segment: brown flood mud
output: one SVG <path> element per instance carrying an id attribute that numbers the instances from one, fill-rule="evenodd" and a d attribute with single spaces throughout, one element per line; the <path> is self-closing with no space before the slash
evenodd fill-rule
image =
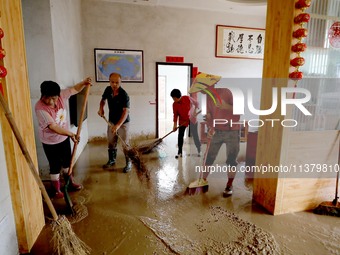
<path id="1" fill-rule="evenodd" d="M 91 254 L 105 255 L 116 254 L 252 254 L 340 254 L 340 223 L 337 217 L 317 215 L 310 212 L 305 212 L 274 216 L 270 215 L 252 201 L 252 180 L 244 176 L 238 176 L 234 182 L 234 192 L 232 196 L 223 199 L 222 194 L 227 179 L 225 173 L 216 173 L 209 177 L 209 189 L 207 193 L 190 196 L 184 195 L 187 185 L 197 177 L 194 167 L 201 164 L 202 158 L 197 156 L 193 145 L 186 141 L 183 158 L 175 159 L 176 149 L 176 137 L 169 136 L 154 152 L 141 156 L 150 172 L 150 180 L 141 182 L 134 167 L 132 171 L 126 174 L 122 172 L 125 162 L 122 151 L 118 151 L 117 163 L 114 168 L 105 170 L 101 167 L 107 160 L 106 156 L 107 152 L 105 142 L 92 142 L 88 144 L 77 162 L 74 169 L 76 179 L 86 187 L 82 191 L 70 193 L 73 202 L 78 208 L 76 216 L 68 217 L 77 236 L 93 249 Z M 51 232 L 47 223 L 30 254 L 52 254 L 50 240 Z M 64 199 L 52 200 L 59 214 L 63 214 L 66 207 Z M 223 164 L 225 152 L 221 151 L 216 161 Z"/>

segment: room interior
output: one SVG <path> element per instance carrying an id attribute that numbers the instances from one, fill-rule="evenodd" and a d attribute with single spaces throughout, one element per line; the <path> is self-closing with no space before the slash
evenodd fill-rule
<path id="1" fill-rule="evenodd" d="M 243 78 L 255 83 L 261 80 L 261 110 L 270 108 L 272 87 L 295 87 L 286 77 L 295 70 L 291 65 L 292 51 L 290 46 L 298 41 L 290 35 L 301 26 L 292 21 L 302 11 L 295 6 L 295 1 L 280 3 L 274 0 L 262 1 L 215 1 L 218 9 L 223 4 L 228 11 L 227 20 L 224 12 L 213 10 L 213 3 L 208 7 L 203 6 L 203 1 L 195 2 L 196 10 L 192 11 L 190 1 L 170 1 L 174 4 L 188 4 L 180 8 L 169 5 L 169 1 L 98 1 L 90 0 L 72 3 L 40 0 L 33 3 L 22 1 L 2 1 L 0 25 L 5 32 L 0 45 L 6 51 L 6 57 L 1 61 L 9 73 L 2 82 L 5 97 L 21 130 L 25 133 L 25 141 L 43 179 L 49 168 L 36 135 L 36 120 L 31 108 L 39 97 L 39 84 L 46 79 L 56 80 L 64 86 L 70 86 L 89 74 L 94 77 L 93 48 L 140 49 L 144 50 L 144 82 L 123 84 L 135 102 L 130 111 L 136 123 L 131 133 L 140 134 L 141 128 L 144 134 L 155 134 L 155 107 L 152 103 L 155 99 L 155 63 L 170 55 L 185 56 L 185 61 L 208 73 L 220 74 L 228 81 L 234 78 Z M 270 225 L 274 226 L 272 233 L 284 254 L 292 254 L 301 249 L 312 254 L 339 254 L 339 246 L 335 243 L 340 232 L 336 218 L 314 215 L 309 211 L 323 201 L 331 201 L 334 197 L 334 178 L 324 178 L 322 174 L 309 178 L 287 178 L 278 173 L 256 176 L 249 191 L 242 178 L 238 179 L 239 194 L 228 200 L 221 200 L 219 194 L 224 184 L 224 178 L 212 178 L 209 195 L 191 199 L 178 199 L 173 208 L 178 212 L 189 205 L 206 210 L 206 206 L 220 206 L 237 214 L 270 232 Z M 337 82 L 339 71 L 337 60 L 340 53 L 325 43 L 326 28 L 339 17 L 339 1 L 330 0 L 326 6 L 315 0 L 308 11 L 312 15 L 307 38 L 306 63 L 300 70 L 307 77 L 297 84 L 312 91 L 312 100 L 308 108 L 313 113 L 314 119 L 304 119 L 296 109 L 289 109 L 287 116 L 282 116 L 278 109 L 269 118 L 277 119 L 294 118 L 304 124 L 294 130 L 264 125 L 256 135 L 256 158 L 253 147 L 251 162 L 257 165 L 279 165 L 321 163 L 331 166 L 338 164 L 339 140 L 337 122 L 339 115 L 339 101 L 333 96 L 339 93 Z M 39 238 L 45 225 L 44 206 L 39 189 L 29 172 L 23 171 L 27 166 L 3 113 L 1 119 L 1 163 L 1 178 L 10 180 L 3 186 L 1 209 L 1 229 L 6 235 L 0 246 L 10 254 L 27 253 L 33 248 L 32 254 L 49 254 L 49 247 L 43 239 Z M 127 203 L 140 202 L 138 179 L 132 174 L 130 178 L 113 171 L 102 173 L 99 164 L 105 157 L 98 151 L 94 169 L 88 169 L 86 157 L 91 158 L 90 150 L 101 151 L 97 144 L 105 135 L 105 124 L 97 115 L 98 103 L 105 83 L 94 82 L 89 99 L 87 116 L 77 157 L 76 177 L 93 189 L 79 194 L 84 197 L 88 191 L 93 196 L 88 202 L 89 212 L 103 219 L 110 216 L 99 210 L 106 195 L 117 191 L 116 204 L 126 199 Z M 266 37 L 263 61 L 215 57 L 215 24 L 227 24 L 233 26 L 265 28 Z M 145 252 L 156 250 L 161 254 L 173 254 L 162 246 L 152 234 L 140 226 L 124 207 L 112 208 L 107 209 L 115 213 L 113 225 L 122 220 L 133 224 L 119 225 L 118 230 L 109 228 L 103 232 L 107 235 L 112 230 L 118 238 L 112 243 L 103 240 L 103 247 L 86 236 L 86 225 L 97 221 L 90 216 L 84 221 L 73 225 L 77 234 L 99 252 L 115 252 L 130 251 L 125 238 L 120 239 L 119 234 L 126 232 L 130 234 L 127 240 L 135 237 L 131 227 L 150 237 L 150 246 L 146 245 L 138 234 L 139 243 L 131 250 L 139 248 Z M 194 159 L 188 157 L 180 164 L 172 159 L 166 168 L 159 167 L 158 180 L 171 177 L 172 172 L 184 174 L 184 183 L 177 183 L 175 191 L 180 191 L 194 177 L 186 172 Z M 169 196 L 174 196 L 174 190 L 166 193 L 167 185 L 158 188 L 161 205 L 158 211 L 149 210 L 149 206 L 159 206 L 159 203 L 144 204 L 136 209 L 135 215 L 143 216 L 158 215 L 160 220 L 165 218 Z M 93 198 L 98 188 L 93 182 L 104 182 L 110 178 L 135 185 L 130 199 L 123 190 L 129 192 L 128 188 L 119 183 L 115 189 L 111 187 L 100 196 Z M 152 155 L 148 160 L 153 168 L 158 166 L 158 162 L 151 162 L 155 157 L 162 162 L 171 155 L 175 142 L 171 137 L 165 144 L 166 149 Z M 306 230 L 294 236 L 308 243 L 308 247 L 303 247 L 288 229 L 280 230 L 285 222 L 295 230 L 300 223 L 307 224 Z M 321 229 L 321 236 L 315 237 L 318 223 L 325 224 Z M 179 217 L 178 225 L 188 220 L 173 213 L 169 218 Z M 248 140 L 255 133 L 249 132 L 245 152 L 249 151 Z M 191 25 L 178 28 L 181 21 Z M 238 19 L 238 12 L 249 19 Z M 124 17 L 127 13 L 133 14 L 134 19 Z M 192 210 L 186 217 L 195 215 L 196 211 Z M 99 203 L 98 210 L 94 209 L 95 202 Z M 33 247 L 37 239 L 40 247 Z M 260 15 L 249 15 L 256 10 Z M 94 229 L 106 223 L 99 222 Z M 145 113 L 140 115 L 141 104 Z M 59 201 L 55 201 L 55 206 L 60 207 Z M 145 29 L 140 24 L 149 25 Z M 272 78 L 277 78 L 273 84 Z M 191 150 L 189 141 L 187 147 Z M 38 253 L 46 249 L 45 253 Z"/>

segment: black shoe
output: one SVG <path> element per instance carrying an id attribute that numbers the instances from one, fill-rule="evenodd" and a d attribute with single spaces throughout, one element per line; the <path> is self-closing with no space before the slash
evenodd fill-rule
<path id="1" fill-rule="evenodd" d="M 182 157 L 182 153 L 180 153 L 174 157 L 177 159 L 179 158 Z"/>
<path id="2" fill-rule="evenodd" d="M 224 191 L 223 193 L 223 197 L 228 197 L 232 195 L 233 194 L 233 190 L 232 186 L 227 186 Z"/>
<path id="3" fill-rule="evenodd" d="M 108 160 L 108 161 L 104 166 L 103 164 L 103 168 L 108 168 L 112 167 L 115 163 L 115 160 Z"/>

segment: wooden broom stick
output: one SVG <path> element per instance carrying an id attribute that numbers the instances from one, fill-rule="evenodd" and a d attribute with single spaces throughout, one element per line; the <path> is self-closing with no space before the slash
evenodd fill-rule
<path id="1" fill-rule="evenodd" d="M 4 99 L 4 98 L 1 92 L 0 95 L 0 103 L 5 113 L 5 115 L 7 119 L 22 152 L 28 164 L 29 168 L 41 191 L 47 205 L 52 215 L 54 221 L 58 221 L 58 216 L 56 211 L 49 197 L 44 185 L 41 180 L 38 174 L 38 170 L 35 166 L 31 157 L 23 140 L 19 130 L 15 122 L 7 104 Z"/>

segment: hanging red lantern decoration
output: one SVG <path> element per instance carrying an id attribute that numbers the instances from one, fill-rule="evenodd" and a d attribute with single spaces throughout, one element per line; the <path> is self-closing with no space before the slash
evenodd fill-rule
<path id="1" fill-rule="evenodd" d="M 300 9 L 306 8 L 310 7 L 311 3 L 311 0 L 298 0 L 295 5 L 295 8 Z"/>
<path id="2" fill-rule="evenodd" d="M 4 33 L 2 29 L 0 27 L 0 38 L 1 40 L 4 36 Z"/>
<path id="3" fill-rule="evenodd" d="M 297 43 L 291 47 L 291 49 L 293 52 L 297 52 L 297 53 L 305 51 L 307 47 L 305 43 Z"/>
<path id="4" fill-rule="evenodd" d="M 0 66 L 0 78 L 2 78 L 6 77 L 7 73 L 7 71 L 5 67 L 4 66 Z"/>
<path id="5" fill-rule="evenodd" d="M 310 18 L 310 15 L 307 13 L 301 13 L 294 18 L 294 23 L 297 24 L 305 23 L 309 22 Z"/>
<path id="6" fill-rule="evenodd" d="M 304 65 L 305 61 L 306 60 L 302 57 L 297 57 L 295 58 L 290 61 L 290 65 L 295 67 Z"/>
<path id="7" fill-rule="evenodd" d="M 334 23 L 333 23 L 328 32 L 329 41 L 331 46 L 335 48 L 340 48 L 340 22 L 338 21 Z"/>
<path id="8" fill-rule="evenodd" d="M 3 59 L 4 58 L 6 54 L 5 55 L 5 50 L 2 48 L 0 48 L 0 59 Z"/>
<path id="9" fill-rule="evenodd" d="M 298 38 L 298 39 L 302 37 L 307 37 L 308 33 L 308 30 L 304 28 L 300 28 L 293 32 L 293 36 L 294 38 Z"/>
<path id="10" fill-rule="evenodd" d="M 289 74 L 289 78 L 295 80 L 301 80 L 303 77 L 303 73 L 299 71 L 294 71 L 295 72 L 292 72 Z"/>

